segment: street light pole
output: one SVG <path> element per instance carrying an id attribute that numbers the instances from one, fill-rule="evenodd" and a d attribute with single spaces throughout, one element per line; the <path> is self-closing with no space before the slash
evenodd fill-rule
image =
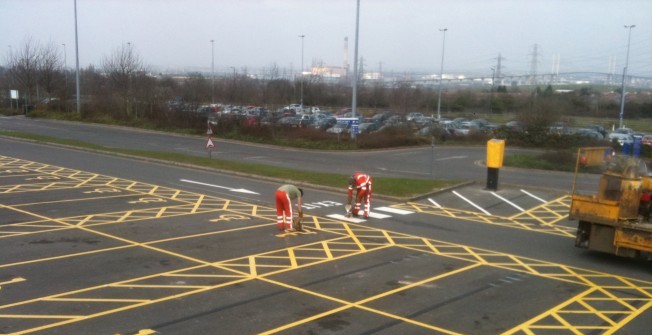
<path id="1" fill-rule="evenodd" d="M 300 86 L 301 84 L 300 93 L 300 106 L 302 113 L 303 111 L 304 104 L 303 93 L 303 78 L 304 58 L 304 41 L 305 35 L 299 35 L 298 37 L 302 38 L 301 39 L 301 63 L 300 82 L 301 80 Z"/>
<path id="2" fill-rule="evenodd" d="M 443 32 L 442 51 L 441 61 L 440 74 L 440 78 L 438 92 L 437 118 L 441 120 L 441 99 L 442 85 L 443 77 L 444 57 L 445 39 L 447 28 L 442 28 L 444 29 L 439 29 L 439 31 Z"/>
<path id="3" fill-rule="evenodd" d="M 63 46 L 64 60 L 64 74 L 65 82 L 64 97 L 67 102 L 68 83 L 67 64 L 67 59 L 66 44 L 64 43 L 61 45 Z"/>
<path id="4" fill-rule="evenodd" d="M 355 35 L 354 58 L 353 78 L 352 85 L 352 118 L 356 118 L 357 108 L 357 96 L 358 72 L 358 60 L 359 26 L 360 0 L 357 0 L 356 9 L 356 22 Z M 351 138 L 355 138 L 356 134 L 357 124 L 353 124 L 350 133 Z"/>
<path id="5" fill-rule="evenodd" d="M 212 56 L 211 69 L 212 85 L 211 96 L 211 100 L 214 105 L 215 101 L 214 94 L 215 85 L 214 66 L 214 40 L 212 39 L 209 41 L 211 42 Z"/>
<path id="6" fill-rule="evenodd" d="M 627 73 L 628 67 L 628 63 L 630 47 L 631 35 L 631 31 L 636 25 L 623 26 L 628 30 L 628 41 L 627 50 L 626 63 L 623 72 L 621 91 L 620 111 L 619 118 L 619 128 L 623 128 L 624 107 L 625 101 L 625 80 Z"/>
<path id="7" fill-rule="evenodd" d="M 79 53 L 78 36 L 77 13 L 77 1 L 75 0 L 74 3 L 75 26 L 75 42 L 76 64 L 76 101 L 77 113 L 80 114 L 81 106 L 80 108 L 81 103 L 80 94 L 80 81 L 79 58 Z"/>

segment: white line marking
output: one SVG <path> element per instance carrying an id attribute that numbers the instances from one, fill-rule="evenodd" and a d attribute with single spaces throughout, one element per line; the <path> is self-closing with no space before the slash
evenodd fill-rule
<path id="1" fill-rule="evenodd" d="M 428 198 L 429 202 L 431 202 L 431 203 L 439 208 L 441 208 L 441 205 L 440 205 L 432 199 L 430 198 Z"/>
<path id="2" fill-rule="evenodd" d="M 531 197 L 536 199 L 543 203 L 544 203 L 548 202 L 546 201 L 545 200 L 534 195 L 522 189 L 521 188 L 521 192 L 522 192 L 530 196 Z"/>
<path id="3" fill-rule="evenodd" d="M 390 218 L 391 216 L 392 215 L 388 215 L 374 212 L 369 212 L 369 217 L 373 218 L 380 219 Z"/>
<path id="4" fill-rule="evenodd" d="M 367 220 L 351 217 L 351 218 L 344 216 L 346 215 L 338 214 L 331 214 L 326 216 L 334 219 L 346 221 L 354 223 L 361 223 L 366 221 Z"/>
<path id="5" fill-rule="evenodd" d="M 467 156 L 449 156 L 451 157 L 447 157 L 436 159 L 436 161 L 441 161 L 455 159 L 463 159 L 469 157 Z"/>
<path id="6" fill-rule="evenodd" d="M 491 192 L 491 194 L 509 204 L 522 212 L 526 211 L 525 210 L 507 199 L 501 196 L 494 192 Z"/>
<path id="7" fill-rule="evenodd" d="M 403 215 L 413 214 L 415 212 L 405 210 L 397 209 L 389 207 L 376 207 L 378 208 L 374 208 L 374 209 L 396 214 Z"/>
<path id="8" fill-rule="evenodd" d="M 190 180 L 182 179 L 180 181 L 188 183 L 191 183 L 206 186 L 212 187 L 225 189 L 234 192 L 245 193 L 252 194 L 256 194 L 258 195 L 259 193 L 240 188 L 241 189 L 236 189 L 223 186 L 199 182 Z"/>
<path id="9" fill-rule="evenodd" d="M 468 203 L 476 208 L 481 211 L 488 215 L 491 215 L 491 213 L 490 213 L 484 209 L 472 202 L 457 192 L 456 191 L 452 191 L 452 193 L 453 193 L 459 197 L 464 200 Z"/>

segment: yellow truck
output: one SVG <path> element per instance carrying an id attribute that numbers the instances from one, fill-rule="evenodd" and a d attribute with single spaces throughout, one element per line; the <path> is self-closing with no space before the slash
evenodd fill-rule
<path id="1" fill-rule="evenodd" d="M 598 148 L 582 148 L 578 150 L 577 164 L 571 199 L 569 219 L 578 221 L 575 246 L 625 257 L 643 257 L 652 258 L 652 226 L 649 222 L 649 202 L 645 202 L 644 192 L 652 193 L 652 176 L 648 173 L 646 164 L 638 158 L 614 155 L 611 148 L 604 147 Z M 583 166 L 587 168 L 600 166 L 604 171 L 600 178 L 597 193 L 588 195 L 581 194 L 576 190 L 578 171 Z M 644 217 L 647 211 L 648 218 Z"/>

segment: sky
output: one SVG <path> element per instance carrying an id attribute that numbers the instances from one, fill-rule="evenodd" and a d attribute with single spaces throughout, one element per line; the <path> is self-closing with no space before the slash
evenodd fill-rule
<path id="1" fill-rule="evenodd" d="M 624 25 L 632 25 L 628 74 L 652 78 L 652 0 L 360 0 L 358 54 L 366 71 L 416 72 L 439 74 L 444 51 L 444 73 L 471 73 L 490 76 L 500 57 L 502 74 L 527 74 L 536 68 L 536 73 L 565 72 L 585 72 L 622 73 L 626 58 L 629 30 Z M 352 69 L 356 37 L 356 0 L 77 0 L 77 13 L 80 66 L 100 68 L 103 60 L 128 42 L 152 71 L 210 71 L 213 61 L 215 74 L 246 70 L 252 72 L 271 67 L 293 71 L 313 65 L 342 66 L 345 58 L 344 38 L 348 37 L 348 62 Z M 24 47 L 28 40 L 44 45 L 51 43 L 60 47 L 69 68 L 75 65 L 75 27 L 74 0 L 0 0 L 0 44 L 6 51 L 0 53 L 0 64 L 6 65 L 9 53 Z"/>

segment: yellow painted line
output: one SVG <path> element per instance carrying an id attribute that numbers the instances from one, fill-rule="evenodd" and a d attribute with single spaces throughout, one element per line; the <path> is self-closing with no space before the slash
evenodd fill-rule
<path id="1" fill-rule="evenodd" d="M 204 195 L 201 195 L 199 199 L 196 202 L 194 207 L 191 211 L 191 213 L 196 213 L 197 210 L 201 204 L 204 198 Z"/>
<path id="2" fill-rule="evenodd" d="M 15 314 L 0 314 L 0 318 L 10 318 L 15 319 L 13 318 L 30 319 L 76 319 L 81 317 L 82 316 L 76 315 L 49 315 L 31 314 L 27 315 Z M 14 334 L 21 334 L 19 333 L 11 333 Z"/>
<path id="3" fill-rule="evenodd" d="M 257 277 L 256 262 L 256 260 L 254 256 L 250 256 L 249 258 L 248 256 L 249 264 L 248 262 L 249 268 L 249 274 L 253 277 Z"/>
<path id="4" fill-rule="evenodd" d="M 608 335 L 615 334 L 623 326 L 627 324 L 644 312 L 650 309 L 652 309 L 652 300 L 647 303 L 647 304 L 640 308 L 637 312 L 633 313 L 632 313 L 628 316 L 620 320 L 620 321 L 617 327 L 613 327 L 613 328 L 605 332 L 604 335 Z"/>
<path id="5" fill-rule="evenodd" d="M 201 285 L 176 285 L 172 284 L 168 285 L 156 284 L 158 285 L 132 284 L 120 284 L 118 285 L 106 285 L 109 287 L 115 287 L 138 288 L 158 288 L 181 289 L 202 289 L 211 287 L 213 286 Z"/>
<path id="6" fill-rule="evenodd" d="M 295 254 L 293 248 L 288 248 L 288 257 L 290 261 L 291 265 L 291 268 L 296 268 L 297 266 L 297 262 Z"/>
<path id="7" fill-rule="evenodd" d="M 366 249 L 362 243 L 361 243 L 357 237 L 353 232 L 348 224 L 345 224 L 344 226 L 349 235 L 353 240 L 360 250 L 366 250 Z"/>
<path id="8" fill-rule="evenodd" d="M 166 274 L 168 273 L 160 275 L 163 277 L 179 277 L 186 278 L 184 277 L 195 278 L 242 278 L 242 276 L 240 275 L 230 275 L 208 274 Z"/>
<path id="9" fill-rule="evenodd" d="M 148 299 L 122 299 L 100 298 L 94 298 L 96 299 L 90 298 L 49 298 L 45 299 L 42 299 L 42 301 L 46 301 L 69 302 L 125 302 L 132 303 L 136 302 L 137 303 L 151 301 Z"/>
<path id="10" fill-rule="evenodd" d="M 260 334 L 273 334 L 323 317 L 329 315 L 351 308 L 359 308 L 409 323 L 415 324 L 430 329 L 439 331 L 445 334 L 460 334 L 455 332 L 406 318 L 365 306 L 363 304 L 400 292 L 443 278 L 481 266 L 481 264 L 473 264 L 456 270 L 432 277 L 407 285 L 364 299 L 354 302 L 350 302 L 302 288 L 293 286 L 266 278 L 261 279 L 271 283 L 326 299 L 340 303 L 345 305 L 292 323 L 290 323 L 262 333 Z"/>
<path id="11" fill-rule="evenodd" d="M 333 255 L 332 254 L 329 246 L 327 242 L 328 241 L 323 241 L 322 243 L 321 241 L 322 247 L 322 249 L 325 253 L 326 254 L 326 258 L 330 260 L 333 259 Z"/>

